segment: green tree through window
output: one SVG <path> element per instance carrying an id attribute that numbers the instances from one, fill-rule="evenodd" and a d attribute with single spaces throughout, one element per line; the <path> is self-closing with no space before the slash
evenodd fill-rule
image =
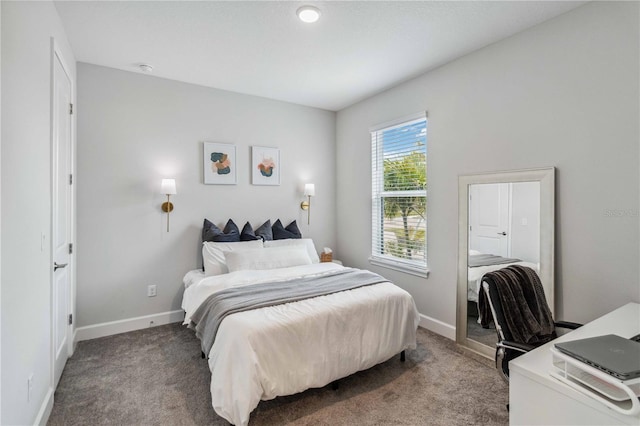
<path id="1" fill-rule="evenodd" d="M 395 241 L 386 241 L 385 249 L 395 256 L 412 260 L 412 253 L 421 249 L 425 245 L 426 233 L 424 227 L 426 216 L 426 196 L 398 196 L 396 197 L 384 197 L 384 217 L 391 220 L 401 217 L 402 221 L 402 233 L 395 232 Z M 406 191 L 426 191 L 426 152 L 413 152 L 400 159 L 384 160 L 384 190 L 390 192 L 400 189 Z M 410 218 L 416 219 L 411 226 L 409 222 Z"/>

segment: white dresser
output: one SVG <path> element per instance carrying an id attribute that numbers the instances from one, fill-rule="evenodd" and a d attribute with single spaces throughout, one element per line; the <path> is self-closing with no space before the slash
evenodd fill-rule
<path id="1" fill-rule="evenodd" d="M 574 390 L 549 374 L 553 370 L 551 348 L 554 343 L 579 339 L 606 334 L 615 334 L 627 338 L 640 334 L 640 303 L 630 303 L 622 307 L 520 357 L 510 362 L 510 377 L 509 392 L 510 410 L 509 417 L 511 425 L 635 425 L 640 426 L 640 415 L 630 416 L 618 413 L 595 400 Z"/>

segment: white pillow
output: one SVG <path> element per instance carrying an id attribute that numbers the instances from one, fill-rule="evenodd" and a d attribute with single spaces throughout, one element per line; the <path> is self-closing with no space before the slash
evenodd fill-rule
<path id="1" fill-rule="evenodd" d="M 235 251 L 262 249 L 263 245 L 262 240 L 256 240 L 252 241 L 230 242 L 204 242 L 202 251 L 203 257 L 203 263 L 206 276 L 219 275 L 229 272 L 226 263 L 224 251 L 230 252 Z"/>
<path id="2" fill-rule="evenodd" d="M 305 247 L 273 247 L 254 250 L 232 251 L 227 251 L 224 253 L 229 271 L 231 272 L 245 270 L 266 270 L 312 264 Z"/>
<path id="3" fill-rule="evenodd" d="M 264 241 L 264 248 L 277 247 L 305 247 L 308 253 L 308 255 L 312 263 L 319 263 L 320 261 L 319 257 L 312 239 L 308 238 L 303 239 L 287 239 Z"/>

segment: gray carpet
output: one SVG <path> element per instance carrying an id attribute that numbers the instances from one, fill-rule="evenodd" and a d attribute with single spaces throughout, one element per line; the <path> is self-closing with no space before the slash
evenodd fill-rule
<path id="1" fill-rule="evenodd" d="M 335 392 L 330 386 L 268 401 L 262 401 L 251 416 L 250 425 L 377 425 L 382 424 L 405 425 L 439 425 L 508 424 L 508 413 L 505 406 L 508 398 L 508 388 L 488 362 L 480 361 L 463 355 L 452 341 L 420 328 L 418 334 L 418 349 L 407 352 L 407 362 L 401 363 L 398 356 L 384 363 L 341 380 L 339 389 Z M 210 375 L 206 361 L 200 358 L 199 342 L 191 331 L 178 324 L 163 326 L 82 342 L 67 363 L 57 390 L 49 425 L 228 425 L 212 410 L 209 388 Z"/>
<path id="2" fill-rule="evenodd" d="M 490 325 L 490 329 L 484 329 L 477 321 L 478 317 L 469 316 L 467 319 L 467 336 L 471 339 L 477 341 L 486 345 L 494 349 L 498 340 L 496 331 L 493 321 Z"/>

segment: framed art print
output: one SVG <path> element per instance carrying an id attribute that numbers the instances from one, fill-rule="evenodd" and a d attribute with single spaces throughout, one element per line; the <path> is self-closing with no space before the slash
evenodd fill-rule
<path id="1" fill-rule="evenodd" d="M 203 178 L 204 184 L 222 184 L 233 185 L 237 183 L 237 172 L 236 149 L 235 145 L 221 143 L 207 142 L 203 142 L 203 149 L 204 165 Z"/>
<path id="2" fill-rule="evenodd" d="M 252 183 L 255 185 L 280 185 L 280 180 L 281 166 L 280 162 L 279 149 L 268 147 L 252 146 Z"/>

